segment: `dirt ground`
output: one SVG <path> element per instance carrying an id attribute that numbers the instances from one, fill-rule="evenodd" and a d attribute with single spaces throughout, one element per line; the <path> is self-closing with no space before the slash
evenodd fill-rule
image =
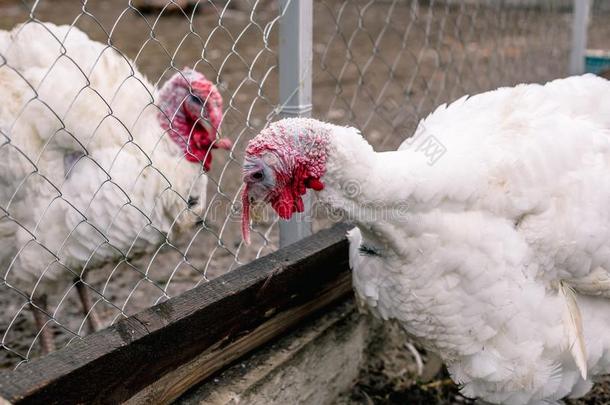
<path id="1" fill-rule="evenodd" d="M 445 405 L 476 404 L 477 402 L 460 395 L 458 387 L 452 382 L 444 366 L 435 377 L 423 380 L 417 376 L 417 368 L 413 356 L 405 347 L 405 343 L 410 339 L 402 332 L 397 324 L 386 324 L 378 327 L 378 331 L 370 343 L 366 354 L 367 359 L 352 390 L 341 395 L 333 405 L 428 405 L 432 404 Z M 579 399 L 567 399 L 563 402 L 567 405 L 600 405 L 610 403 L 610 375 L 601 377 L 587 396 Z M 417 348 L 424 363 L 428 360 L 425 350 Z"/>
<path id="2" fill-rule="evenodd" d="M 140 258 L 132 266 L 111 264 L 87 275 L 94 289 L 96 308 L 106 325 L 217 276 L 277 248 L 276 218 L 268 214 L 255 226 L 250 247 L 241 243 L 238 208 L 234 203 L 239 199 L 241 155 L 248 140 L 278 115 L 277 2 L 269 0 L 241 0 L 224 7 L 225 1 L 203 1 L 186 12 L 140 12 L 123 0 L 80 2 L 69 0 L 0 0 L 0 29 L 10 29 L 17 23 L 35 19 L 62 24 L 73 24 L 95 40 L 108 43 L 135 61 L 135 66 L 153 82 L 161 83 L 173 74 L 172 67 L 194 66 L 216 82 L 224 98 L 225 114 L 221 130 L 235 145 L 231 152 L 217 151 L 209 182 L 206 227 L 197 229 L 154 257 Z M 541 7 L 518 6 L 511 0 L 502 7 L 475 1 L 350 1 L 330 0 L 314 2 L 313 116 L 361 128 L 376 149 L 395 149 L 414 129 L 419 119 L 441 104 L 461 96 L 520 82 L 541 82 L 566 75 L 570 35 L 570 12 L 552 7 L 553 1 L 540 1 Z M 33 343 L 37 332 L 27 310 L 27 300 L 0 282 L 0 335 L 0 367 L 11 367 L 38 355 L 38 345 Z M 354 403 L 371 403 L 367 398 L 381 398 L 373 403 L 392 403 L 394 396 L 404 403 L 409 397 L 395 381 L 372 363 L 350 397 Z M 60 346 L 84 334 L 75 291 L 66 285 L 66 297 L 50 301 L 58 307 L 53 328 Z M 590 47 L 610 48 L 610 27 L 602 21 L 609 15 L 600 13 L 594 16 L 590 32 Z M 459 402 L 449 386 L 441 385 L 442 394 Z M 317 229 L 329 222 L 320 218 L 316 223 Z M 436 395 L 435 389 L 429 389 L 425 395 Z"/>

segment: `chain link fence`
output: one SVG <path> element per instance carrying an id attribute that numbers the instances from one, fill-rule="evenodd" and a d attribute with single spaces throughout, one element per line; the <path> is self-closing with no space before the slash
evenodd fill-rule
<path id="1" fill-rule="evenodd" d="M 525 82 L 541 82 L 566 75 L 570 43 L 571 9 L 562 1 L 424 1 L 414 2 L 392 1 L 322 1 L 316 16 L 324 32 L 316 31 L 316 58 L 320 67 L 319 78 L 314 88 L 316 116 L 325 116 L 330 120 L 351 124 L 361 129 L 375 147 L 384 150 L 395 150 L 404 139 L 413 133 L 419 120 L 434 110 L 438 105 L 452 101 L 462 96 Z"/>
<path id="2" fill-rule="evenodd" d="M 13 368 L 54 347 L 60 348 L 72 340 L 211 279 L 278 247 L 277 218 L 265 215 L 255 223 L 250 247 L 241 242 L 239 211 L 241 160 L 247 141 L 287 109 L 280 99 L 280 47 L 298 48 L 297 44 L 280 44 L 280 18 L 297 0 L 188 1 L 184 0 L 114 0 L 99 2 L 64 0 L 0 0 L 0 29 L 7 30 L 0 38 L 0 170 L 0 336 L 0 367 Z M 419 120 L 441 103 L 504 85 L 553 79 L 567 74 L 572 19 L 571 2 L 535 0 L 408 1 L 404 0 L 322 0 L 313 2 L 313 67 L 303 70 L 313 81 L 313 116 L 358 127 L 378 150 L 394 149 L 413 132 Z M 193 71 L 203 74 L 216 90 Z M 293 83 L 296 93 L 302 83 Z"/>
<path id="3" fill-rule="evenodd" d="M 276 249 L 273 220 L 258 226 L 249 248 L 241 244 L 238 209 L 241 163 L 238 151 L 275 116 L 277 101 L 277 47 L 273 44 L 278 18 L 278 8 L 268 2 L 166 2 L 126 1 L 83 2 L 59 1 L 0 1 L 0 28 L 7 30 L 0 39 L 0 84 L 3 102 L 0 112 L 1 199 L 0 204 L 0 307 L 0 367 L 13 367 L 53 348 L 59 348 L 95 328 L 105 326 Z M 187 67 L 201 73 L 216 87 L 222 99 L 222 113 L 212 110 L 213 95 Z M 185 159 L 180 142 L 189 144 L 201 140 L 201 156 Z M 201 164 L 209 154 L 214 156 L 207 174 Z M 162 87 L 176 80 L 176 87 Z"/>

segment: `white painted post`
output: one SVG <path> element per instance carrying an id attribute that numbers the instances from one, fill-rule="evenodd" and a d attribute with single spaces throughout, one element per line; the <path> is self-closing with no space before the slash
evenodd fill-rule
<path id="1" fill-rule="evenodd" d="M 577 75 L 585 73 L 585 53 L 587 45 L 587 33 L 591 7 L 591 0 L 574 0 L 572 34 L 572 40 L 570 58 L 569 71 L 570 75 Z"/>
<path id="2" fill-rule="evenodd" d="M 281 117 L 311 117 L 312 105 L 312 42 L 313 38 L 312 31 L 313 8 L 312 0 L 280 0 L 279 64 L 279 82 L 281 113 Z M 305 213 L 296 214 L 288 221 L 280 220 L 280 247 L 293 243 L 307 236 L 311 235 L 312 231 L 310 213 L 311 215 L 312 198 L 311 191 L 304 196 Z"/>

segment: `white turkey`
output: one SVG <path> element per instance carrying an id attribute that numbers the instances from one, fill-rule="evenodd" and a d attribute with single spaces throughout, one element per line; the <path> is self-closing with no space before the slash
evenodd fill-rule
<path id="1" fill-rule="evenodd" d="M 133 63 L 108 45 L 93 41 L 75 27 L 32 22 L 15 27 L 11 32 L 0 32 L 0 163 L 0 266 L 5 283 L 30 297 L 44 353 L 53 349 L 49 326 L 44 327 L 54 315 L 46 306 L 46 296 L 59 293 L 67 278 L 74 279 L 91 329 L 98 323 L 84 284 L 84 273 L 110 262 L 152 252 L 171 235 L 193 226 L 200 217 L 204 205 L 207 179 L 204 173 L 210 169 L 213 148 L 231 149 L 231 141 L 216 138 L 222 118 L 222 98 L 216 87 L 201 74 L 191 69 L 176 72 L 159 91 L 138 71 Z"/>
<path id="2" fill-rule="evenodd" d="M 439 354 L 464 395 L 499 404 L 528 404 L 555 403 L 565 397 L 580 397 L 589 391 L 596 376 L 610 371 L 610 103 L 602 102 L 610 97 L 610 81 L 590 75 L 553 81 L 543 85 L 531 84 L 502 88 L 442 105 L 420 123 L 414 134 L 397 151 L 375 152 L 357 129 L 337 126 L 311 119 L 284 119 L 269 126 L 250 142 L 245 155 L 242 230 L 248 240 L 250 205 L 268 202 L 283 219 L 303 210 L 302 196 L 309 187 L 316 191 L 318 202 L 341 213 L 357 227 L 349 233 L 353 285 L 358 296 L 377 317 L 396 320 L 428 349 Z"/>

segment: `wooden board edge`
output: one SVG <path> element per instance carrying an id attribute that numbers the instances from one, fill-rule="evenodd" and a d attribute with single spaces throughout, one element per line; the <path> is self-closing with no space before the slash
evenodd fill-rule
<path id="1" fill-rule="evenodd" d="M 330 287 L 316 300 L 294 308 L 289 309 L 278 314 L 248 334 L 223 347 L 215 346 L 210 348 L 182 367 L 171 372 L 137 394 L 125 403 L 129 405 L 134 405 L 146 403 L 153 403 L 161 405 L 170 404 L 191 388 L 250 352 L 276 338 L 291 329 L 323 308 L 349 296 L 351 289 L 351 277 L 347 274 Z"/>
<path id="2" fill-rule="evenodd" d="M 127 400 L 163 376 L 187 364 L 202 353 L 215 347 L 225 350 L 226 346 L 238 341 L 274 317 L 273 311 L 280 313 L 319 300 L 319 288 L 349 274 L 347 262 L 347 242 L 345 236 L 348 226 L 340 224 L 248 264 L 183 294 L 119 322 L 111 327 L 82 339 L 44 358 L 35 360 L 5 375 L 0 384 L 0 395 L 15 403 L 114 403 Z M 245 324 L 230 324 L 230 320 L 236 318 Z M 149 361 L 156 357 L 156 362 Z"/>

